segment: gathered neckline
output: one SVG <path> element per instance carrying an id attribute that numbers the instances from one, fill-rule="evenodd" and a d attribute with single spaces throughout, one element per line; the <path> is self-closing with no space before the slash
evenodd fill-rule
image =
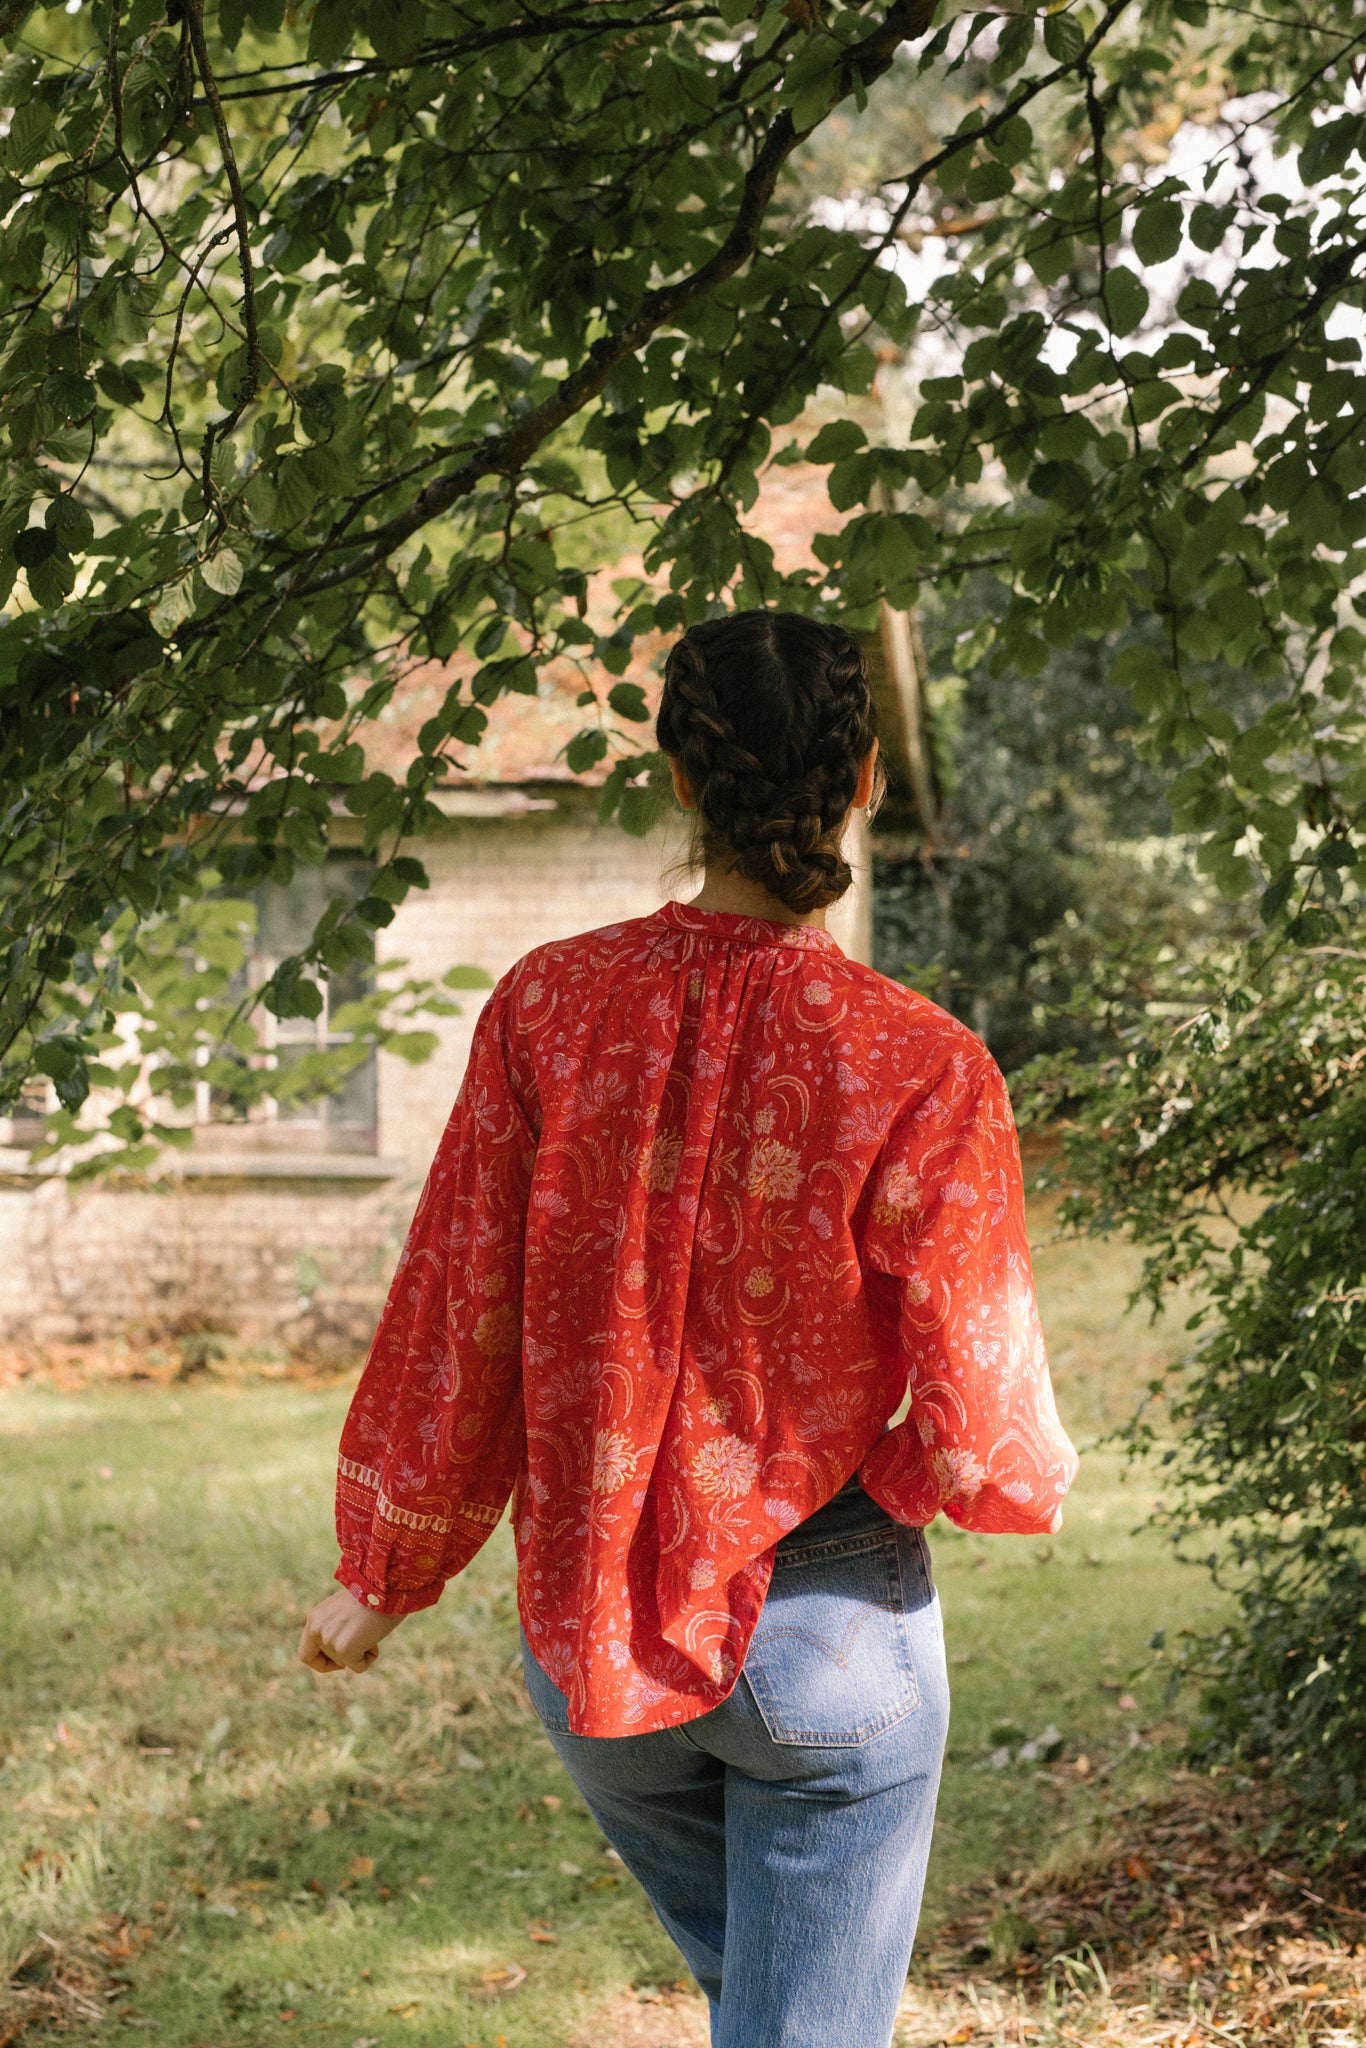
<path id="1" fill-rule="evenodd" d="M 790 925 L 782 921 L 717 910 L 700 910 L 691 905 L 670 900 L 663 905 L 654 915 L 673 927 L 731 943 L 756 947 L 788 947 L 824 952 L 833 952 L 843 958 L 843 951 L 832 934 L 820 927 L 805 925 Z"/>

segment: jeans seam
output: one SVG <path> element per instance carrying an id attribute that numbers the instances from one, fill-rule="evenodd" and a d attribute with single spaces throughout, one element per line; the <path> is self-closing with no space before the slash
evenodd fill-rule
<path id="1" fill-rule="evenodd" d="M 858 1555 L 864 1552 L 896 1544 L 895 1524 L 886 1528 L 853 1534 L 846 1537 L 832 1537 L 785 1549 L 780 1545 L 775 1553 L 774 1572 L 799 1564 L 816 1560 Z"/>

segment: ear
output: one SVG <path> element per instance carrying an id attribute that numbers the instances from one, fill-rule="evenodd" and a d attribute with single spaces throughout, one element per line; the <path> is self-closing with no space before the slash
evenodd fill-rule
<path id="1" fill-rule="evenodd" d="M 873 794 L 878 753 L 878 743 L 875 738 L 861 764 L 853 802 L 854 808 L 866 808 L 870 802 Z"/>
<path id="2" fill-rule="evenodd" d="M 696 809 L 696 802 L 690 781 L 679 760 L 669 755 L 668 760 L 674 791 L 681 808 L 686 811 Z"/>

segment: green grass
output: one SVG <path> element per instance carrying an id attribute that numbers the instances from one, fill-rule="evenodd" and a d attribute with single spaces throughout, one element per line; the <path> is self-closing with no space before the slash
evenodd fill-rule
<path id="1" fill-rule="evenodd" d="M 302 1611 L 329 1586 L 331 1467 L 348 1388 L 246 1379 L 177 1388 L 104 1384 L 76 1394 L 31 1381 L 0 1398 L 0 1940 L 10 1967 L 38 1939 L 86 1934 L 111 1914 L 150 1932 L 113 1964 L 128 1982 L 121 2013 L 166 2048 L 290 2041 L 535 2048 L 567 2041 L 595 2004 L 626 1984 L 675 1980 L 682 1968 L 633 1884 L 612 1862 L 534 1723 L 517 1675 L 512 1556 L 505 1528 L 436 1609 L 403 1625 L 365 1680 L 315 1680 L 293 1661 Z M 932 1931 L 958 1887 L 988 1873 L 1004 1882 L 1085 1840 L 1115 1796 L 1161 1774 L 1170 1730 L 1144 1648 L 1154 1629 L 1193 1620 L 1213 1596 L 1140 1524 L 1151 1489 L 1104 1449 L 1087 1456 L 1062 1535 L 1047 1542 L 966 1537 L 940 1525 L 934 1540 L 955 1680 L 954 1720 L 926 1918 Z M 1119 1324 L 1133 1261 L 1110 1247 L 1045 1246 L 1039 1270 L 1063 1409 L 1083 1443 L 1121 1414 L 1173 1335 Z M 989 1758 L 1051 1723 L 1067 1745 L 1052 1770 Z M 483 1978 L 513 1968 L 528 1974 L 510 1996 L 489 1992 Z"/>

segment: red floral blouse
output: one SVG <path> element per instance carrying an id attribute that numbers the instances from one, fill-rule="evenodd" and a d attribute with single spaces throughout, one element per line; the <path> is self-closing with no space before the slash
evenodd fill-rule
<path id="1" fill-rule="evenodd" d="M 1056 1415 L 1035 1303 L 1014 1128 L 1004 1081 L 978 1039 L 930 1002 L 848 958 L 824 931 L 669 904 L 653 915 L 536 949 L 503 977 L 479 1016 L 464 1083 L 427 1181 L 342 1439 L 337 1502 L 341 1583 L 375 1608 L 398 1614 L 429 1606 L 483 1544 L 512 1496 L 522 1621 L 536 1658 L 567 1695 L 576 1732 L 612 1736 L 666 1727 L 708 1712 L 734 1687 L 768 1585 L 776 1540 L 818 1509 L 852 1474 L 901 1523 L 927 1524 L 940 1510 L 973 1531 L 1053 1532 L 1077 1459 Z"/>

